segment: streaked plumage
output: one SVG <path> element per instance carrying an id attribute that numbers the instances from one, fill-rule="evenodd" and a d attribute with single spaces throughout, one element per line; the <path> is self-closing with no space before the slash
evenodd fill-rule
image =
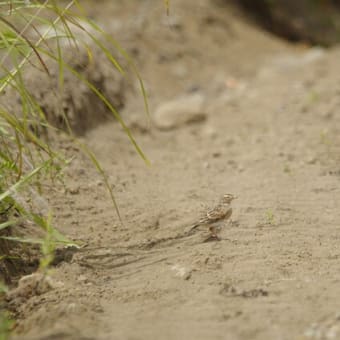
<path id="1" fill-rule="evenodd" d="M 208 226 L 212 236 L 217 237 L 216 233 L 217 233 L 219 229 L 217 225 L 218 224 L 223 221 L 227 221 L 231 217 L 232 213 L 232 209 L 231 204 L 232 200 L 236 198 L 236 197 L 230 194 L 226 194 L 221 198 L 219 203 L 213 208 L 209 210 L 193 225 L 189 231 L 191 233 L 200 226 Z"/>

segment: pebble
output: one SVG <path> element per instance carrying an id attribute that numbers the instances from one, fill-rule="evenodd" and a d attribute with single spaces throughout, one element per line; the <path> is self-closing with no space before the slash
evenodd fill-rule
<path id="1" fill-rule="evenodd" d="M 316 164 L 317 160 L 317 158 L 312 156 L 313 157 L 309 157 L 306 161 L 307 164 Z"/>
<path id="2" fill-rule="evenodd" d="M 80 191 L 80 187 L 78 186 L 73 186 L 71 187 L 70 187 L 66 190 L 72 195 L 78 195 Z"/>
<path id="3" fill-rule="evenodd" d="M 218 133 L 216 129 L 212 126 L 211 125 L 207 125 L 207 127 L 206 125 L 202 131 L 202 135 L 208 138 L 212 139 L 216 139 L 218 137 Z"/>
<path id="4" fill-rule="evenodd" d="M 172 69 L 172 73 L 177 77 L 183 79 L 188 76 L 189 72 L 185 65 L 181 64 L 177 64 L 179 65 L 175 65 Z"/>
<path id="5" fill-rule="evenodd" d="M 173 270 L 174 272 L 176 277 L 179 277 L 184 279 L 185 280 L 189 280 L 191 277 L 192 271 L 187 268 L 184 267 L 176 264 L 171 267 L 172 272 Z"/>
<path id="6" fill-rule="evenodd" d="M 36 295 L 41 295 L 51 290 L 62 287 L 63 283 L 55 280 L 51 277 L 38 272 L 23 277 L 19 280 L 18 287 L 8 292 L 6 297 L 8 301 L 20 298 L 28 299 L 30 297 Z"/>

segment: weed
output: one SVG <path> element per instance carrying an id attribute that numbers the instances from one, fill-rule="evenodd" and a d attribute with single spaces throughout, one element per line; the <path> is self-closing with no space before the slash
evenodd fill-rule
<path id="1" fill-rule="evenodd" d="M 267 223 L 271 225 L 273 225 L 277 222 L 276 221 L 273 211 L 270 209 L 268 209 L 265 214 L 265 218 Z"/>
<path id="2" fill-rule="evenodd" d="M 310 91 L 307 96 L 307 102 L 311 104 L 316 104 L 320 99 L 320 94 L 318 92 L 314 91 Z"/>
<path id="3" fill-rule="evenodd" d="M 164 0 L 164 2 L 166 9 L 166 13 L 168 17 L 170 14 L 170 0 Z"/>
<path id="4" fill-rule="evenodd" d="M 285 164 L 283 170 L 285 173 L 290 174 L 291 174 L 292 171 L 289 165 L 287 164 Z"/>
<path id="5" fill-rule="evenodd" d="M 41 137 L 40 131 L 57 130 L 50 125 L 31 88 L 27 88 L 24 75 L 28 66 L 38 68 L 51 78 L 51 74 L 48 64 L 53 63 L 58 67 L 58 90 L 62 93 L 64 85 L 64 72 L 67 71 L 83 83 L 107 108 L 120 124 L 139 155 L 148 163 L 147 159 L 118 112 L 107 97 L 93 84 L 64 58 L 64 50 L 65 43 L 76 47 L 83 46 L 88 53 L 89 62 L 93 62 L 93 55 L 90 48 L 91 44 L 101 51 L 113 68 L 124 75 L 125 70 L 109 51 L 112 47 L 124 58 L 139 81 L 144 100 L 145 108 L 148 114 L 147 96 L 143 83 L 135 65 L 127 53 L 107 34 L 97 24 L 85 17 L 78 0 L 71 0 L 64 5 L 59 5 L 57 1 L 31 1 L 20 0 L 0 2 L 0 97 L 9 90 L 15 92 L 20 98 L 21 112 L 11 112 L 5 104 L 0 103 L 0 239 L 7 241 L 15 241 L 23 243 L 36 243 L 41 245 L 42 256 L 39 267 L 45 271 L 53 259 L 54 250 L 58 244 L 72 244 L 52 226 L 51 212 L 43 197 L 42 184 L 49 180 L 60 179 L 61 170 L 68 162 L 63 155 L 52 149 L 46 138 Z M 93 152 L 75 137 L 66 116 L 61 109 L 69 137 L 87 155 L 103 178 L 119 217 L 119 211 L 109 182 L 105 173 Z M 45 233 L 45 237 L 38 239 L 29 239 L 8 233 L 11 227 L 28 221 L 40 227 Z M 74 29 L 80 30 L 86 38 L 78 38 L 73 33 Z M 7 255 L 0 253 L 0 259 Z"/>
<path id="6" fill-rule="evenodd" d="M 12 329 L 14 323 L 10 318 L 9 313 L 4 311 L 0 311 L 0 340 L 6 340 L 8 339 Z"/>
<path id="7" fill-rule="evenodd" d="M 329 136 L 329 132 L 326 130 L 322 130 L 320 133 L 320 140 L 321 144 L 326 145 L 324 146 L 329 147 L 333 144 L 332 143 Z"/>

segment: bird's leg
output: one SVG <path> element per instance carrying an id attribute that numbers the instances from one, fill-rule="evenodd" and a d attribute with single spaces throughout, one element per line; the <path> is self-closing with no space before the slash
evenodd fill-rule
<path id="1" fill-rule="evenodd" d="M 217 237 L 218 237 L 218 233 L 220 233 L 222 229 L 223 225 L 223 224 L 219 223 L 221 224 L 216 224 L 212 225 L 209 227 L 209 231 L 210 231 L 212 236 Z"/>
<path id="2" fill-rule="evenodd" d="M 220 231 L 220 226 L 216 225 L 213 225 L 209 227 L 210 234 L 208 238 L 207 238 L 202 242 L 219 241 L 222 239 L 218 236 L 218 232 Z"/>
<path id="3" fill-rule="evenodd" d="M 211 236 L 216 237 L 217 235 L 217 230 L 216 226 L 213 225 L 209 227 L 209 231 L 211 232 Z"/>

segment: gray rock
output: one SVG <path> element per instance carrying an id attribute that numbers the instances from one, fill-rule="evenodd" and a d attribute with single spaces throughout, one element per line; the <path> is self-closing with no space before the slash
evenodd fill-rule
<path id="1" fill-rule="evenodd" d="M 207 118 L 207 114 L 204 108 L 204 95 L 197 93 L 193 94 L 187 95 L 160 105 L 156 110 L 153 117 L 153 120 L 156 127 L 162 130 L 170 130 L 185 125 L 192 123 L 201 122 Z"/>

